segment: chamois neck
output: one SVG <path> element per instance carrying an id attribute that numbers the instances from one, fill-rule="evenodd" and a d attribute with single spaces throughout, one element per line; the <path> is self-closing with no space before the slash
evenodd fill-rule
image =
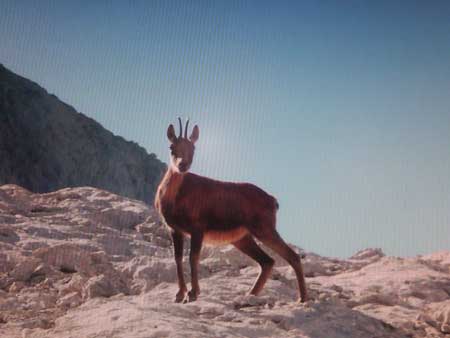
<path id="1" fill-rule="evenodd" d="M 161 185 L 172 185 L 179 186 L 183 180 L 185 173 L 180 173 L 177 169 L 172 167 L 170 165 L 166 172 L 161 183 Z"/>
<path id="2" fill-rule="evenodd" d="M 171 176 L 182 177 L 187 173 L 185 172 L 181 172 L 176 168 L 175 168 L 171 165 L 170 164 L 166 173 L 166 176 Z"/>
<path id="3" fill-rule="evenodd" d="M 157 192 L 155 200 L 155 208 L 162 213 L 162 207 L 163 203 L 168 203 L 166 202 L 172 203 L 175 199 L 178 192 L 179 188 L 183 182 L 184 174 L 180 173 L 175 169 L 169 166 L 161 182 L 158 187 Z"/>

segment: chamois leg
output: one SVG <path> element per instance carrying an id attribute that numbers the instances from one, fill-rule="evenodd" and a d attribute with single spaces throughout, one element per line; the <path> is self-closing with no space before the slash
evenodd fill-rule
<path id="1" fill-rule="evenodd" d="M 255 236 L 260 240 L 266 245 L 277 253 L 291 265 L 295 272 L 297 279 L 298 283 L 299 297 L 302 303 L 307 300 L 307 294 L 306 287 L 302 265 L 300 256 L 296 253 L 288 246 L 275 229 L 272 229 L 269 234 L 263 233 L 255 233 Z"/>
<path id="2" fill-rule="evenodd" d="M 247 235 L 233 244 L 236 248 L 248 256 L 256 261 L 261 266 L 261 270 L 256 280 L 249 293 L 254 295 L 258 295 L 264 286 L 272 270 L 274 264 L 274 260 L 263 251 L 257 244 L 251 235 Z"/>
<path id="3" fill-rule="evenodd" d="M 182 302 L 185 296 L 187 289 L 184 278 L 183 266 L 182 261 L 183 263 L 183 246 L 184 238 L 182 233 L 178 231 L 172 230 L 171 234 L 174 247 L 174 253 L 176 264 L 179 290 L 176 296 L 175 302 Z"/>
<path id="4" fill-rule="evenodd" d="M 188 299 L 184 300 L 190 302 L 195 301 L 200 293 L 198 278 L 198 269 L 200 254 L 202 246 L 203 238 L 203 233 L 193 233 L 191 236 L 190 262 L 191 272 L 191 283 L 192 289 L 188 293 Z"/>

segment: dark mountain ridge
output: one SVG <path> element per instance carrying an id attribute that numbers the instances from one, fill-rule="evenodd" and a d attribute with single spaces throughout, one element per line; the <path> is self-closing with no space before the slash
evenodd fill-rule
<path id="1" fill-rule="evenodd" d="M 153 153 L 149 154 L 135 142 L 127 141 L 105 129 L 97 122 L 74 109 L 35 83 L 12 72 L 0 64 L 0 185 L 11 183 L 22 186 L 34 192 L 45 192 L 52 191 L 65 187 L 90 186 L 104 189 L 118 194 L 152 203 L 157 186 L 166 166 Z"/>

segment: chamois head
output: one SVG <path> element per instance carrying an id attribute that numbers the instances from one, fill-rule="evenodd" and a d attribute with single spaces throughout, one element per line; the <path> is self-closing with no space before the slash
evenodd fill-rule
<path id="1" fill-rule="evenodd" d="M 178 138 L 175 134 L 174 126 L 170 124 L 167 131 L 167 137 L 171 143 L 170 147 L 171 153 L 171 166 L 179 172 L 183 173 L 188 171 L 192 163 L 195 148 L 194 143 L 198 140 L 199 136 L 199 129 L 197 125 L 195 125 L 189 138 L 187 136 L 189 120 L 188 119 L 186 123 L 183 138 L 183 132 L 182 123 L 180 118 L 178 118 L 180 130 Z"/>

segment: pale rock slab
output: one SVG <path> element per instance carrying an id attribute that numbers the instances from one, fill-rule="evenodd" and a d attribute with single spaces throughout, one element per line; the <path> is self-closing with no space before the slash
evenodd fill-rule
<path id="1" fill-rule="evenodd" d="M 246 295 L 260 271 L 256 263 L 230 246 L 204 247 L 200 269 L 201 294 L 197 302 L 177 305 L 173 301 L 177 290 L 175 265 L 169 233 L 152 208 L 140 202 L 91 187 L 69 188 L 44 194 L 35 194 L 15 185 L 0 186 L 0 337 L 40 337 L 49 338 L 80 337 L 302 337 L 306 338 L 385 337 L 443 338 L 449 335 L 450 252 L 442 252 L 410 258 L 388 257 L 379 249 L 365 249 L 346 259 L 324 257 L 292 246 L 303 258 L 309 293 L 312 299 L 304 304 L 298 304 L 295 275 L 291 267 L 268 249 L 263 248 L 276 259 L 276 266 L 262 293 L 258 297 Z M 184 267 L 189 283 L 189 241 L 186 239 Z"/>

